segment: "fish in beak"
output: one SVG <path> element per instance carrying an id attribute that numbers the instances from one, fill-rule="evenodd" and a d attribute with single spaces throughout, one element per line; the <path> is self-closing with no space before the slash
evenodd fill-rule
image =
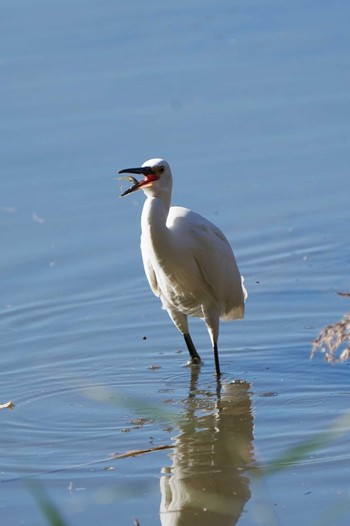
<path id="1" fill-rule="evenodd" d="M 119 196 L 122 197 L 128 194 L 140 189 L 145 188 L 152 186 L 153 182 L 158 179 L 158 175 L 152 171 L 152 167 L 148 166 L 144 166 L 146 167 L 130 168 L 124 169 L 118 172 L 121 174 L 125 173 L 132 174 L 136 174 L 143 175 L 145 178 L 139 182 L 134 176 L 129 176 L 121 177 L 120 180 L 128 180 L 134 184 Z"/>

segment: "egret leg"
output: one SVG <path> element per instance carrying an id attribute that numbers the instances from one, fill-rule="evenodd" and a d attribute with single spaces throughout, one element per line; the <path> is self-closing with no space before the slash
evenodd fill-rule
<path id="1" fill-rule="evenodd" d="M 213 348 L 215 364 L 216 377 L 219 378 L 220 378 L 221 374 L 219 360 L 218 349 L 217 344 L 218 343 L 214 342 Z"/>
<path id="2" fill-rule="evenodd" d="M 191 337 L 189 333 L 185 333 L 183 334 L 191 359 L 192 364 L 193 364 L 197 365 L 201 363 L 201 359 L 194 345 Z"/>
<path id="3" fill-rule="evenodd" d="M 204 319 L 209 333 L 213 349 L 215 365 L 215 373 L 218 380 L 221 375 L 219 360 L 218 349 L 217 343 L 219 334 L 219 314 L 214 310 L 206 310 L 202 307 L 203 315 Z"/>

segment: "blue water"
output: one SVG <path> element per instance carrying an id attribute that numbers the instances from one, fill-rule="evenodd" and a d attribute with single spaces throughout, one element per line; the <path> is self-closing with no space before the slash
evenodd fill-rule
<path id="1" fill-rule="evenodd" d="M 53 503 L 68 525 L 131 524 L 136 516 L 142 525 L 293 525 L 297 523 L 345 526 L 350 520 L 349 473 L 349 363 L 330 367 L 319 354 L 309 362 L 312 341 L 324 325 L 340 320 L 349 309 L 349 300 L 335 293 L 349 290 L 349 214 L 350 60 L 349 7 L 345 2 L 211 1 L 128 3 L 115 2 L 22 0 L 2 3 L 1 16 L 1 189 L 0 404 L 13 400 L 14 410 L 1 409 L 0 518 L 6 526 L 49 524 L 39 505 L 39 494 Z M 144 197 L 140 191 L 120 201 L 121 186 L 116 171 L 160 155 L 170 161 L 174 177 L 173 203 L 192 208 L 217 224 L 230 240 L 249 292 L 245 320 L 222 325 L 219 344 L 223 378 L 222 394 L 218 397 L 208 336 L 202 321 L 191 321 L 191 334 L 205 362 L 197 379 L 191 376 L 182 339 L 148 288 L 139 253 L 140 216 Z M 285 453 L 326 430 L 342 429 L 328 441 L 295 458 L 271 475 L 267 469 Z M 164 444 L 170 448 L 119 459 L 110 457 L 133 450 L 147 450 Z"/>

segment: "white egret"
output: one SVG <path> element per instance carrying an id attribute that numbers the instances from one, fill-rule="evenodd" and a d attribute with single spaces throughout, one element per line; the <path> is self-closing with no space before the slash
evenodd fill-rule
<path id="1" fill-rule="evenodd" d="M 134 183 L 132 187 L 125 191 L 121 197 L 140 189 L 148 196 L 143 207 L 141 222 L 142 231 L 141 240 L 141 249 L 144 268 L 150 287 L 155 295 L 160 298 L 163 306 L 178 329 L 183 335 L 193 364 L 199 364 L 201 360 L 189 333 L 187 316 L 199 317 L 205 321 L 210 337 L 214 353 L 216 376 L 221 376 L 218 351 L 219 319 L 228 320 L 243 318 L 244 314 L 244 304 L 247 294 L 231 248 L 224 234 L 212 223 L 200 215 L 186 208 L 175 206 L 170 207 L 172 187 L 172 173 L 169 165 L 165 160 L 156 158 L 146 161 L 141 167 L 124 169 L 118 173 L 142 174 L 145 178 L 140 181 L 131 176 L 122 177 Z"/>

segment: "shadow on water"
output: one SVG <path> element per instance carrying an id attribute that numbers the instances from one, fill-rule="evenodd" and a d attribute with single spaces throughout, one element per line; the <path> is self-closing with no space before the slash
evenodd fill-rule
<path id="1" fill-rule="evenodd" d="M 253 418 L 249 383 L 240 380 L 226 385 L 214 396 L 197 389 L 197 375 L 192 376 L 189 396 L 184 402 L 185 409 L 179 424 L 179 433 L 175 438 L 175 447 L 170 457 L 173 465 L 164 468 L 160 483 L 161 495 L 160 516 L 162 526 L 201 525 L 231 526 L 237 523 L 250 496 L 250 481 L 245 470 L 253 461 Z"/>

